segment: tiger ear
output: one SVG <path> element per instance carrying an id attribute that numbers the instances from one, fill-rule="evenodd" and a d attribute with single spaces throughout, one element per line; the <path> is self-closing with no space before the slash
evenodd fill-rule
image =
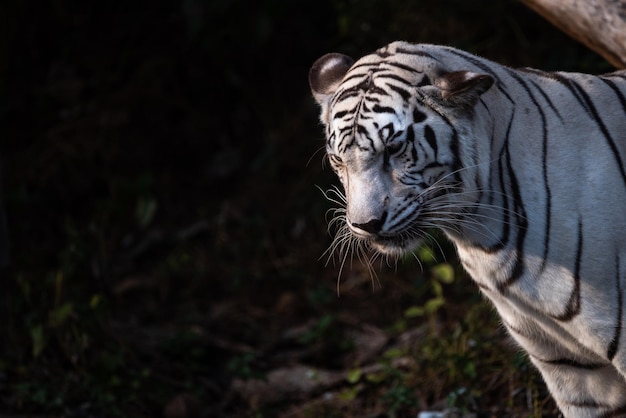
<path id="1" fill-rule="evenodd" d="M 313 96 L 319 105 L 322 106 L 327 102 L 337 89 L 340 83 L 347 72 L 354 62 L 354 60 L 348 56 L 337 53 L 330 53 L 321 57 L 314 63 L 309 72 L 309 83 Z"/>
<path id="2" fill-rule="evenodd" d="M 489 75 L 476 73 L 468 71 L 456 71 L 446 73 L 442 75 L 436 80 L 435 85 L 439 88 L 442 99 L 450 102 L 464 104 L 474 104 L 478 97 L 487 91 L 493 85 L 494 81 L 493 77 Z"/>

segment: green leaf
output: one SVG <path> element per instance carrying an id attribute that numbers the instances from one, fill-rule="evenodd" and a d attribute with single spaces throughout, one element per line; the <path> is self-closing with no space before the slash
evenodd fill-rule
<path id="1" fill-rule="evenodd" d="M 366 380 L 371 383 L 377 384 L 381 383 L 386 380 L 386 378 L 389 376 L 385 373 L 381 372 L 377 373 L 370 373 L 365 376 Z"/>
<path id="2" fill-rule="evenodd" d="M 429 263 L 433 263 L 437 260 L 436 259 L 434 252 L 429 246 L 423 246 L 418 249 L 418 256 L 421 261 L 428 264 Z"/>
<path id="3" fill-rule="evenodd" d="M 404 315 L 407 318 L 413 318 L 423 316 L 425 312 L 424 308 L 419 306 L 412 306 L 405 310 Z"/>
<path id="4" fill-rule="evenodd" d="M 353 384 L 357 383 L 360 379 L 362 375 L 362 370 L 358 368 L 356 369 L 349 370 L 346 376 L 346 380 L 351 384 Z"/>
<path id="5" fill-rule="evenodd" d="M 388 350 L 383 354 L 384 358 L 391 359 L 398 358 L 402 356 L 403 355 L 403 351 L 401 349 L 397 348 L 392 348 Z"/>
<path id="6" fill-rule="evenodd" d="M 359 391 L 359 387 L 354 387 L 350 388 L 347 388 L 339 393 L 339 398 L 343 401 L 352 401 L 357 398 L 356 397 Z"/>
<path id="7" fill-rule="evenodd" d="M 465 374 L 469 376 L 473 379 L 474 378 L 476 378 L 477 374 L 476 367 L 474 363 L 470 361 L 464 366 L 464 370 Z"/>
<path id="8" fill-rule="evenodd" d="M 445 304 L 445 300 L 442 298 L 439 297 L 428 300 L 424 306 L 425 311 L 431 314 L 433 313 Z"/>
<path id="9" fill-rule="evenodd" d="M 441 284 L 440 282 L 435 280 L 431 280 L 431 284 L 433 292 L 438 298 L 442 297 L 443 293 L 443 289 Z"/>
<path id="10" fill-rule="evenodd" d="M 153 198 L 140 198 L 137 203 L 136 210 L 136 216 L 139 226 L 143 228 L 149 225 L 153 220 L 157 210 L 158 205 L 156 200 Z"/>
<path id="11" fill-rule="evenodd" d="M 98 294 L 93 294 L 90 300 L 89 306 L 93 309 L 97 308 L 99 305 L 102 299 L 100 295 Z"/>
<path id="12" fill-rule="evenodd" d="M 45 347 L 45 340 L 43 330 L 42 324 L 40 324 L 33 327 L 30 332 L 33 346 L 33 355 L 36 359 L 43 351 Z"/>
<path id="13" fill-rule="evenodd" d="M 400 318 L 394 322 L 388 329 L 389 332 L 396 333 L 401 333 L 407 330 L 407 322 L 404 318 Z"/>
<path id="14" fill-rule="evenodd" d="M 58 326 L 62 325 L 73 312 L 73 305 L 71 302 L 67 302 L 52 311 L 50 315 L 50 321 L 52 326 Z"/>
<path id="15" fill-rule="evenodd" d="M 450 264 L 446 263 L 441 263 L 431 268 L 431 272 L 436 279 L 446 284 L 450 284 L 454 282 L 455 276 L 454 268 Z"/>

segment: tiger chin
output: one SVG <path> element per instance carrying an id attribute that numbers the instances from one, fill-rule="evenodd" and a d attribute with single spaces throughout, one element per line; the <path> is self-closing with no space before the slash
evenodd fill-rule
<path id="1" fill-rule="evenodd" d="M 626 279 L 626 71 L 600 75 L 509 68 L 461 50 L 445 46 L 394 42 L 356 61 L 340 53 L 326 54 L 313 64 L 308 79 L 325 131 L 327 157 L 343 186 L 342 207 L 337 212 L 341 233 L 332 248 L 343 250 L 342 244 L 352 242 L 345 234 L 381 253 L 396 256 L 413 249 L 431 228 L 439 228 L 456 247 L 462 265 L 497 310 L 507 330 L 540 372 L 565 417 L 626 417 L 626 313 L 624 302 Z"/>
<path id="2" fill-rule="evenodd" d="M 363 242 L 372 249 L 384 255 L 399 258 L 419 247 L 422 242 L 422 240 L 418 238 L 408 238 L 400 236 L 394 236 L 376 235 L 365 233 L 357 228 L 353 229 L 351 227 L 351 233 L 359 240 Z"/>

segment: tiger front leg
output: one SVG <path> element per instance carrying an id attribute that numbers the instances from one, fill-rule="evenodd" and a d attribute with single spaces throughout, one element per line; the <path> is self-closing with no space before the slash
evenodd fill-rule
<path id="1" fill-rule="evenodd" d="M 620 372 L 612 365 L 600 364 L 595 365 L 563 364 L 547 362 L 531 357 L 531 361 L 539 370 L 551 394 L 565 417 L 617 417 L 626 415 L 626 382 Z"/>

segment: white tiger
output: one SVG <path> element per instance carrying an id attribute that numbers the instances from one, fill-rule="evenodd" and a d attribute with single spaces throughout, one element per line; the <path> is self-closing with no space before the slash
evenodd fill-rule
<path id="1" fill-rule="evenodd" d="M 315 62 L 308 76 L 312 92 L 319 105 L 326 135 L 326 149 L 331 165 L 343 184 L 347 206 L 340 218 L 352 235 L 350 244 L 396 256 L 415 248 L 427 228 L 439 227 L 454 244 L 463 266 L 495 306 L 505 326 L 540 371 L 565 417 L 626 417 L 626 333 L 622 329 L 626 314 L 623 303 L 626 281 L 626 71 L 599 76 L 528 69 L 515 70 L 451 47 L 395 42 L 355 62 L 342 54 L 327 54 Z"/>

